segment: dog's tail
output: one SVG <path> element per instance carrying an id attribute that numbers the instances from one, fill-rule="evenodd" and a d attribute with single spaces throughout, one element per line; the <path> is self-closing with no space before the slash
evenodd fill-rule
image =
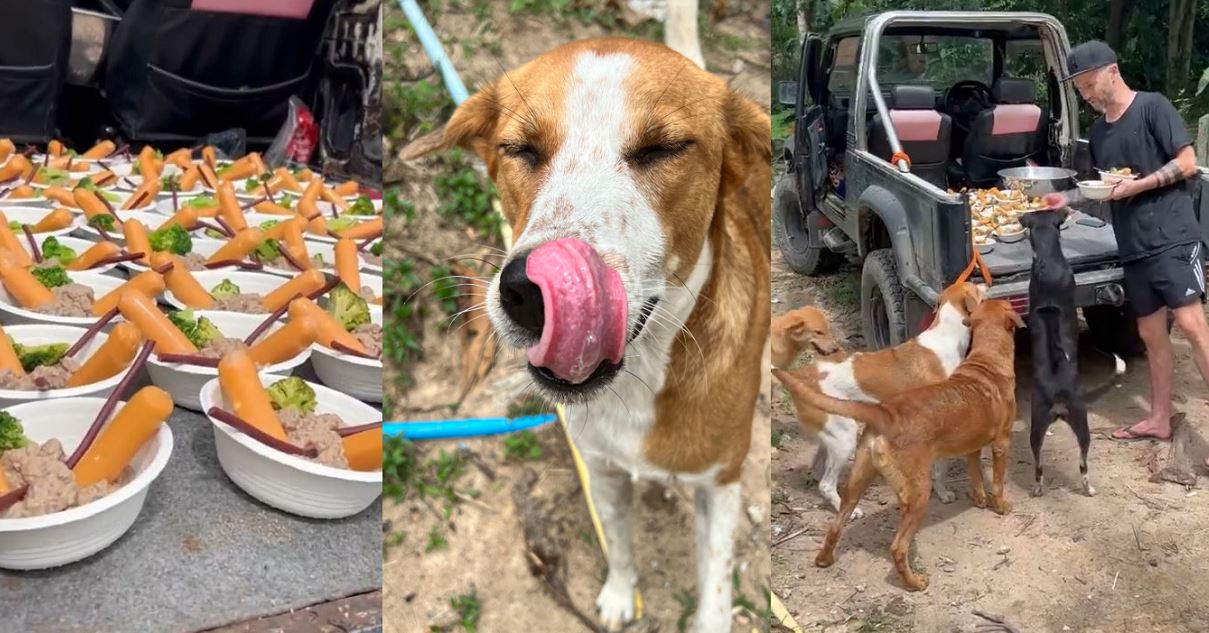
<path id="1" fill-rule="evenodd" d="M 795 397 L 799 397 L 807 403 L 826 412 L 854 419 L 865 424 L 879 434 L 883 434 L 890 426 L 890 413 L 882 404 L 874 404 L 835 398 L 818 391 L 792 374 L 774 367 L 772 373 Z"/>
<path id="2" fill-rule="evenodd" d="M 1112 356 L 1114 360 L 1114 375 L 1103 383 L 1094 388 L 1087 391 L 1084 395 L 1085 402 L 1091 402 L 1103 396 L 1110 390 L 1121 385 L 1121 378 L 1126 372 L 1127 367 L 1123 358 L 1119 354 L 1100 351 L 1103 353 Z"/>

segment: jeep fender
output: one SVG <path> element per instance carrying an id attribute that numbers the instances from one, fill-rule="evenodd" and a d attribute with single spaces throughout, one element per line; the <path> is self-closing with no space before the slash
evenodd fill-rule
<path id="1" fill-rule="evenodd" d="M 909 231 L 906 209 L 893 193 L 881 186 L 874 185 L 866 188 L 861 194 L 857 202 L 858 210 L 858 224 L 862 238 L 858 240 L 858 254 L 863 258 L 871 250 L 869 241 L 863 237 L 875 218 L 884 226 L 889 237 L 897 262 L 900 278 L 904 281 L 919 278 Z"/>

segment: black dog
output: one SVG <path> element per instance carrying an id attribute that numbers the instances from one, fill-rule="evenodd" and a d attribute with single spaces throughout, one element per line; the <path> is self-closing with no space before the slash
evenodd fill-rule
<path id="1" fill-rule="evenodd" d="M 1035 485 L 1031 494 L 1038 497 L 1044 493 L 1041 449 L 1047 429 L 1059 417 L 1064 418 L 1075 434 L 1080 448 L 1080 468 L 1085 494 L 1095 496 L 1095 490 L 1089 480 L 1087 460 L 1090 441 L 1086 402 L 1101 395 L 1113 383 L 1108 383 L 1088 394 L 1083 392 L 1078 373 L 1078 325 L 1075 300 L 1075 285 L 1073 272 L 1060 247 L 1060 228 L 1068 215 L 1065 209 L 1024 214 L 1019 221 L 1029 231 L 1033 257 L 1029 290 L 1030 310 L 1028 320 L 1032 354 L 1033 381 L 1030 441 L 1035 463 Z M 1124 373 L 1124 362 L 1116 357 L 1116 376 Z"/>

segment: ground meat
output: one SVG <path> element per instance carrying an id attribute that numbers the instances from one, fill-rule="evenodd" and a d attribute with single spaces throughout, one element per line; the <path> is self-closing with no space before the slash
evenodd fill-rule
<path id="1" fill-rule="evenodd" d="M 383 330 L 380 325 L 372 323 L 368 323 L 358 326 L 353 333 L 356 338 L 366 349 L 369 354 L 376 357 L 381 357 L 383 345 Z"/>
<path id="2" fill-rule="evenodd" d="M 344 453 L 342 439 L 336 431 L 342 424 L 341 418 L 334 414 L 314 414 L 302 415 L 292 409 L 277 411 L 278 417 L 286 431 L 288 441 L 303 448 L 313 447 L 317 449 L 319 455 L 311 460 L 332 467 L 349 469 Z"/>
<path id="3" fill-rule="evenodd" d="M 268 267 L 291 271 L 295 270 L 293 266 L 285 257 L 280 256 L 276 258 L 267 260 L 261 260 L 262 265 Z M 312 265 L 317 268 L 330 270 L 333 266 L 332 262 L 323 260 L 322 255 L 316 254 L 312 256 Z"/>
<path id="4" fill-rule="evenodd" d="M 213 358 L 220 358 L 231 352 L 245 350 L 249 348 L 241 339 L 225 338 L 212 339 L 205 347 L 199 350 L 199 355 L 204 357 Z"/>
<path id="5" fill-rule="evenodd" d="M 383 263 L 383 257 L 378 255 L 374 255 L 367 250 L 367 251 L 362 252 L 362 257 L 365 262 L 371 265 L 378 267 L 382 267 Z"/>
<path id="6" fill-rule="evenodd" d="M 65 388 L 72 374 L 80 368 L 81 363 L 71 358 L 63 358 L 60 362 L 53 365 L 37 367 L 31 372 L 18 376 L 9 370 L 0 370 L 0 389 L 27 391 L 40 391 Z"/>
<path id="7" fill-rule="evenodd" d="M 91 502 L 112 492 L 117 487 L 104 481 L 80 490 L 70 470 L 63 462 L 64 452 L 59 440 L 51 439 L 39 446 L 35 445 L 7 451 L 0 458 L 0 466 L 10 487 L 15 488 L 25 485 L 29 486 L 24 499 L 7 509 L 3 514 L 3 518 L 15 518 L 37 516 L 61 511 Z"/>
<path id="8" fill-rule="evenodd" d="M 194 252 L 187 253 L 182 259 L 185 263 L 188 270 L 193 271 L 207 270 L 204 265 L 208 257 Z"/>
<path id="9" fill-rule="evenodd" d="M 242 293 L 234 297 L 215 298 L 215 305 L 210 309 L 217 310 L 243 313 L 260 314 L 268 312 L 264 307 L 262 303 L 262 295 L 258 294 Z"/>
<path id="10" fill-rule="evenodd" d="M 92 288 L 78 283 L 71 283 L 51 289 L 56 300 L 44 307 L 40 308 L 36 311 L 44 314 L 68 317 L 87 317 L 92 316 L 91 308 L 94 301 L 94 292 Z"/>
<path id="11" fill-rule="evenodd" d="M 377 297 L 376 291 L 371 287 L 367 286 L 363 286 L 360 290 L 360 296 L 369 302 L 374 301 Z"/>
<path id="12" fill-rule="evenodd" d="M 58 259 L 46 259 L 41 262 L 35 263 L 30 267 L 36 269 L 46 269 L 50 268 L 59 267 Z"/>

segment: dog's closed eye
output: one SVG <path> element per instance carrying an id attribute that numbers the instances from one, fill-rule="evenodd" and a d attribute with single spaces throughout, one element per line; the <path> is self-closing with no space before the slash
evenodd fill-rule
<path id="1" fill-rule="evenodd" d="M 529 169 L 535 169 L 540 166 L 544 159 L 538 150 L 532 145 L 525 143 L 505 143 L 498 145 L 501 152 L 506 156 L 520 160 L 528 165 Z"/>
<path id="2" fill-rule="evenodd" d="M 692 140 L 679 140 L 681 141 L 661 142 L 648 144 L 626 153 L 625 159 L 635 167 L 650 167 L 657 163 L 681 155 L 696 142 Z"/>

